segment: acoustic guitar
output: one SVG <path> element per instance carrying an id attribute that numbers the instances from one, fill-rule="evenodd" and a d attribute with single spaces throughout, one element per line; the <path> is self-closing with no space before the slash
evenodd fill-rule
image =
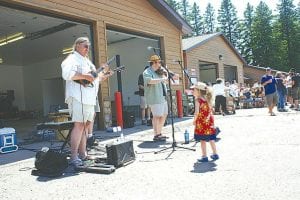
<path id="1" fill-rule="evenodd" d="M 84 86 L 85 87 L 92 87 L 94 86 L 93 83 L 85 79 L 80 79 L 82 80 L 74 80 L 75 82 L 80 84 Z M 88 72 L 95 78 L 97 78 L 99 73 L 103 71 L 104 69 L 105 68 L 101 67 L 99 68 L 95 71 Z M 116 72 L 114 71 L 120 72 L 124 70 L 125 68 L 125 66 L 123 65 L 119 67 L 117 67 L 105 73 L 105 75 L 110 74 L 111 71 Z"/>
<path id="2" fill-rule="evenodd" d="M 90 81 L 83 79 L 79 80 L 74 80 L 75 82 L 80 84 L 84 86 L 85 87 L 90 86 L 88 87 L 93 87 L 93 83 L 90 82 Z M 103 71 L 104 69 L 105 68 L 101 67 L 99 68 L 95 71 L 90 71 L 89 73 L 95 78 L 97 78 L 99 73 Z M 116 56 L 113 56 L 112 58 L 107 61 L 105 65 L 110 65 L 116 58 Z M 114 69 L 113 71 L 123 71 L 124 67 L 125 68 L 124 66 L 120 66 L 120 67 Z M 109 73 L 108 71 L 105 75 L 109 74 Z"/>

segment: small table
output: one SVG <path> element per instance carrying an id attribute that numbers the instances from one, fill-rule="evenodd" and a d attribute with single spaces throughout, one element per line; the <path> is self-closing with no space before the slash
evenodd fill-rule
<path id="1" fill-rule="evenodd" d="M 73 129 L 74 123 L 73 121 L 68 121 L 66 122 L 49 122 L 41 123 L 37 124 L 37 130 L 52 129 L 57 131 L 64 140 L 64 142 L 60 149 L 60 151 L 63 151 L 64 148 L 68 142 L 69 141 L 72 129 Z M 65 130 L 67 130 L 69 131 L 67 135 L 68 136 L 63 136 L 65 135 L 61 132 Z"/>

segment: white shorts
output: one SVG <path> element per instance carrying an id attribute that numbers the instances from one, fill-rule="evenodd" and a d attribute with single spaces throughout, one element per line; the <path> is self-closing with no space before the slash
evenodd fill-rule
<path id="1" fill-rule="evenodd" d="M 145 97 L 144 96 L 140 96 L 140 101 L 141 99 L 140 104 L 140 108 L 143 109 L 147 108 L 148 106 L 147 104 L 146 106 Z"/>
<path id="2" fill-rule="evenodd" d="M 94 120 L 95 108 L 95 106 L 93 105 L 81 104 L 80 102 L 73 98 L 71 98 L 68 102 L 68 107 L 71 117 L 72 117 L 72 121 L 77 122 L 83 122 L 90 121 L 90 122 Z"/>
<path id="3" fill-rule="evenodd" d="M 149 105 L 152 113 L 154 117 L 155 116 L 156 116 L 160 117 L 166 115 L 168 115 L 168 106 L 167 101 L 164 102 L 160 104 L 157 104 Z"/>

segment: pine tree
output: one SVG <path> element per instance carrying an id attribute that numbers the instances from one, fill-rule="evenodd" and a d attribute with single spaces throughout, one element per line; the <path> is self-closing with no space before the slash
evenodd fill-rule
<path id="1" fill-rule="evenodd" d="M 281 24 L 277 18 L 276 21 L 273 22 L 272 27 L 272 32 L 273 44 L 272 42 L 273 50 L 273 60 L 274 66 L 272 66 L 273 68 L 284 71 L 288 71 L 289 70 L 288 63 L 287 44 L 286 40 L 282 40 Z M 274 16 L 277 17 L 278 19 L 278 16 Z"/>
<path id="2" fill-rule="evenodd" d="M 269 8 L 265 3 L 261 1 L 258 6 L 257 6 L 255 11 L 255 15 L 253 19 L 252 36 L 252 47 L 253 51 L 254 65 L 265 66 L 274 66 L 272 60 L 273 62 L 274 55 L 272 41 L 273 43 L 272 36 L 272 28 L 271 24 L 272 18 L 272 12 Z"/>
<path id="3" fill-rule="evenodd" d="M 296 67 L 296 65 L 299 65 L 300 54 L 299 49 L 299 33 L 297 30 L 297 15 L 295 7 L 293 4 L 293 0 L 280 0 L 280 3 L 277 7 L 279 11 L 279 17 L 278 21 L 280 25 L 280 30 L 278 30 L 278 40 L 281 40 L 283 44 L 286 44 L 285 48 L 286 58 L 282 58 L 288 61 L 286 64 L 290 67 Z"/>
<path id="4" fill-rule="evenodd" d="M 231 2 L 231 0 L 222 0 L 221 7 L 219 11 L 218 19 L 220 26 L 220 28 L 223 33 L 231 43 L 235 46 L 239 45 L 238 44 L 239 34 L 239 28 L 238 23 L 237 12 L 235 8 Z"/>
<path id="5" fill-rule="evenodd" d="M 215 11 L 212 5 L 210 4 L 212 3 L 208 3 L 204 16 L 204 33 L 212 33 L 216 31 L 215 26 Z"/>
<path id="6" fill-rule="evenodd" d="M 191 14 L 191 24 L 193 28 L 194 35 L 198 36 L 203 33 L 203 25 L 202 18 L 200 14 L 200 10 L 198 5 L 195 2 L 192 7 Z"/>
<path id="7" fill-rule="evenodd" d="M 187 0 L 181 0 L 181 2 L 179 4 L 179 10 L 181 15 L 185 20 L 187 22 L 190 24 L 191 24 L 190 21 L 190 8 L 189 1 Z"/>
<path id="8" fill-rule="evenodd" d="M 177 12 L 179 11 L 179 3 L 175 0 L 165 0 L 169 5 L 171 7 Z"/>
<path id="9" fill-rule="evenodd" d="M 248 64 L 253 64 L 253 52 L 251 46 L 252 37 L 251 32 L 253 21 L 254 10 L 253 6 L 250 5 L 250 3 L 247 3 L 247 6 L 245 11 L 244 12 L 244 19 L 242 23 L 241 24 L 241 54 Z"/>

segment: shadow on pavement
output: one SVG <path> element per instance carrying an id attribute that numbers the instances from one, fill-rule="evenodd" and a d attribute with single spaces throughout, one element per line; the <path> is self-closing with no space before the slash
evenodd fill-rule
<path id="1" fill-rule="evenodd" d="M 140 148 L 144 148 L 153 149 L 161 147 L 163 145 L 170 144 L 169 142 L 163 141 L 155 141 L 155 142 L 151 140 L 147 141 L 142 141 L 140 144 L 136 145 Z"/>
<path id="2" fill-rule="evenodd" d="M 75 171 L 73 167 L 71 166 L 70 166 L 64 171 L 63 175 L 57 177 L 53 177 L 39 176 L 35 176 L 37 177 L 36 180 L 40 182 L 45 182 L 58 180 L 64 178 L 75 176 L 79 175 L 79 172 Z"/>
<path id="3" fill-rule="evenodd" d="M 193 173 L 203 173 L 215 171 L 217 170 L 216 167 L 217 165 L 213 162 L 208 162 L 200 163 L 196 162 L 196 164 L 195 162 L 193 168 L 194 166 L 194 169 L 190 171 Z"/>

